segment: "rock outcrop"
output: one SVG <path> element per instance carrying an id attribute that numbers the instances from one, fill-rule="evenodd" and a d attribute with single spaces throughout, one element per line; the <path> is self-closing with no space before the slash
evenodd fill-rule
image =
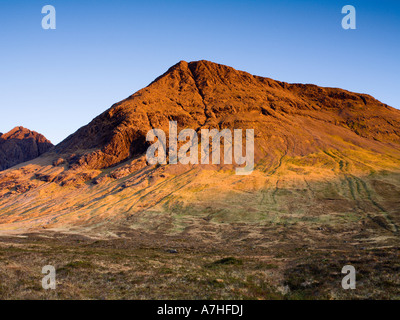
<path id="1" fill-rule="evenodd" d="M 4 134 L 0 134 L 0 171 L 7 169 L 16 165 L 33 159 L 43 154 L 53 147 L 53 144 L 42 135 L 34 131 L 29 130 L 23 127 L 19 126 Z"/>

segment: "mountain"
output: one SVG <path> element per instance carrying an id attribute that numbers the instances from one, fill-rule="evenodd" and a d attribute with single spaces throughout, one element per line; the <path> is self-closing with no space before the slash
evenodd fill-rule
<path id="1" fill-rule="evenodd" d="M 148 131 L 153 128 L 159 128 L 168 133 L 168 120 L 178 121 L 178 128 L 192 128 L 198 131 L 202 128 L 255 128 L 258 156 L 270 164 L 278 162 L 282 154 L 276 150 L 282 150 L 287 156 L 299 156 L 325 149 L 334 148 L 341 149 L 347 143 L 379 152 L 387 153 L 382 143 L 390 144 L 395 148 L 400 142 L 400 112 L 380 102 L 368 95 L 352 93 L 341 89 L 323 88 L 312 85 L 289 84 L 251 75 L 229 67 L 205 61 L 187 63 L 182 60 L 148 86 L 115 105 L 55 147 L 58 154 L 68 155 L 74 154 L 71 165 L 85 166 L 95 169 L 103 169 L 117 164 L 144 153 L 148 146 L 145 138 Z M 339 136 L 343 141 L 337 141 Z"/>
<path id="2" fill-rule="evenodd" d="M 0 134 L 0 171 L 4 170 L 16 165 L 36 158 L 46 152 L 53 147 L 52 143 L 42 135 L 34 131 L 29 130 L 21 126 L 19 126 L 4 134 Z"/>
<path id="3" fill-rule="evenodd" d="M 91 232 L 103 230 L 141 229 L 170 233 L 184 233 L 208 239 L 239 241 L 249 238 L 262 240 L 266 228 L 291 228 L 291 237 L 299 238 L 319 234 L 314 228 L 330 228 L 336 237 L 358 236 L 380 239 L 398 234 L 400 219 L 400 112 L 366 94 L 359 94 L 336 88 L 327 88 L 305 84 L 291 84 L 257 76 L 222 65 L 206 61 L 187 62 L 181 61 L 155 80 L 150 85 L 111 107 L 41 157 L 19 167 L 0 174 L 0 230 L 21 230 L 43 228 L 69 229 L 77 228 Z M 151 166 L 146 163 L 145 153 L 150 143 L 146 141 L 146 133 L 153 128 L 163 129 L 168 134 L 168 121 L 177 121 L 178 129 L 191 128 L 200 133 L 202 129 L 255 129 L 255 168 L 252 174 L 245 176 L 235 175 L 233 165 L 193 165 L 171 164 Z"/>

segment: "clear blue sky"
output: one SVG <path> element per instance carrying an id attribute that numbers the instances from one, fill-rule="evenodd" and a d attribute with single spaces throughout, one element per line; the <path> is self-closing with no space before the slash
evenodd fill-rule
<path id="1" fill-rule="evenodd" d="M 200 1 L 132 1 L 18 0 L 8 1 L 0 0 L 0 111 L 0 132 L 6 132 L 18 125 L 40 132 L 54 143 L 58 143 L 116 102 L 125 98 L 145 86 L 180 60 L 190 61 L 204 59 L 228 65 L 254 74 L 288 82 L 312 83 L 324 86 L 340 87 L 357 92 L 367 93 L 394 107 L 400 108 L 400 1 L 288 1 L 235 1 L 204 0 Z M 343 30 L 341 26 L 341 8 L 348 4 L 355 6 L 357 13 L 357 30 Z M 41 9 L 46 3 L 56 7 L 57 30 L 42 30 L 41 25 L 42 16 Z"/>

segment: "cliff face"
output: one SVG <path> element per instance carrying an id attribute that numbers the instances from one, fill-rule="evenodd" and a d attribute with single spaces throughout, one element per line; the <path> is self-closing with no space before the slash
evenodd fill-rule
<path id="1" fill-rule="evenodd" d="M 43 154 L 53 147 L 52 143 L 42 135 L 34 131 L 29 130 L 20 126 L 13 129 L 7 133 L 3 134 L 0 134 L 0 171 L 4 170 L 16 165 L 33 159 Z"/>
<path id="2" fill-rule="evenodd" d="M 107 168 L 133 157 L 144 153 L 148 145 L 145 138 L 148 131 L 153 128 L 161 128 L 168 134 L 168 121 L 173 120 L 178 121 L 178 129 L 191 128 L 198 131 L 202 128 L 254 129 L 256 134 L 256 157 L 271 163 L 276 161 L 276 150 L 284 150 L 286 155 L 297 156 L 333 147 L 339 149 L 343 147 L 343 143 L 338 142 L 338 137 L 364 148 L 385 152 L 376 142 L 400 145 L 400 111 L 390 107 L 365 94 L 359 94 L 340 89 L 319 87 L 314 85 L 290 84 L 252 75 L 226 66 L 205 61 L 189 62 L 181 61 L 145 88 L 116 104 L 58 145 L 55 150 L 60 154 L 75 155 L 69 160 L 72 166 L 85 166 L 95 169 Z"/>

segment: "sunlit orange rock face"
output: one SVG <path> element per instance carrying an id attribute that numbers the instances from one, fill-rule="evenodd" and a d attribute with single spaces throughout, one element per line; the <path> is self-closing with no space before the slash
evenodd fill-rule
<path id="1" fill-rule="evenodd" d="M 340 221 L 350 223 L 356 228 L 376 227 L 386 233 L 398 233 L 400 201 L 400 112 L 366 94 L 359 94 L 340 89 L 319 87 L 315 85 L 291 84 L 257 76 L 222 65 L 206 61 L 189 62 L 181 61 L 146 87 L 124 100 L 117 103 L 42 156 L 25 164 L 17 166 L 0 174 L 0 229 L 15 230 L 30 228 L 65 228 L 73 226 L 122 226 L 162 230 L 172 232 L 211 228 L 213 223 L 251 223 L 254 232 L 255 225 L 278 224 L 328 223 L 334 225 Z M 179 130 L 190 128 L 198 132 L 202 129 L 255 129 L 255 170 L 250 176 L 236 176 L 233 167 L 221 165 L 173 165 L 149 166 L 146 162 L 145 153 L 150 143 L 145 141 L 149 129 L 160 128 L 168 135 L 169 121 L 177 121 Z M 307 224 L 301 226 L 303 232 L 307 232 Z"/>
<path id="2" fill-rule="evenodd" d="M 4 170 L 23 162 L 31 160 L 43 154 L 53 147 L 52 143 L 42 135 L 34 131 L 29 130 L 20 126 L 21 127 L 16 127 L 7 133 L 3 134 L 0 133 L 0 170 Z"/>
<path id="3" fill-rule="evenodd" d="M 256 153 L 258 159 L 264 158 L 268 163 L 276 161 L 277 149 L 291 156 L 300 156 L 326 148 L 341 148 L 347 143 L 385 153 L 382 143 L 399 145 L 400 141 L 400 112 L 365 94 L 358 94 L 340 89 L 319 87 L 314 85 L 290 84 L 252 75 L 226 66 L 205 61 L 189 62 L 181 61 L 147 87 L 118 103 L 72 135 L 55 148 L 59 154 L 75 154 L 71 164 L 84 165 L 92 168 L 101 169 L 117 164 L 130 158 L 144 153 L 148 145 L 145 138 L 148 131 L 153 128 L 159 128 L 168 133 L 168 120 L 178 121 L 178 129 L 191 128 L 198 131 L 202 128 L 254 129 L 256 136 Z M 340 137 L 343 141 L 330 138 L 333 136 Z"/>

